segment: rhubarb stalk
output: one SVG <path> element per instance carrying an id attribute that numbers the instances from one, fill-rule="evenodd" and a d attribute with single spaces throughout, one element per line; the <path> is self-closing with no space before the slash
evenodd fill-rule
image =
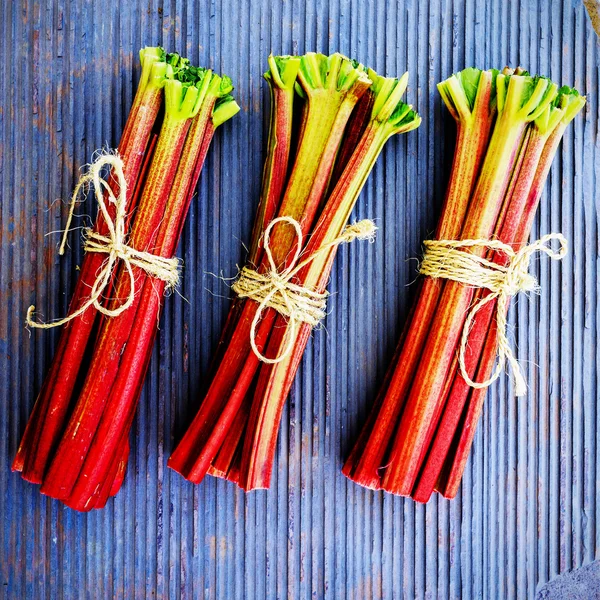
<path id="1" fill-rule="evenodd" d="M 411 131 L 420 125 L 420 118 L 411 108 L 400 100 L 406 88 L 408 77 L 407 72 L 400 80 L 381 77 L 370 69 L 369 77 L 373 82 L 370 92 L 374 97 L 369 121 L 348 163 L 327 202 L 304 251 L 305 256 L 310 256 L 321 246 L 330 242 L 339 236 L 346 225 L 357 198 L 384 145 L 392 135 Z M 267 346 L 267 357 L 278 356 L 290 342 L 292 351 L 283 361 L 273 365 L 265 364 L 261 367 L 241 455 L 240 485 L 246 490 L 269 487 L 278 431 L 283 407 L 312 329 L 309 325 L 303 324 L 296 332 L 295 338 L 290 341 L 291 331 L 284 318 L 279 315 Z M 318 256 L 298 274 L 298 283 L 321 292 L 326 288 L 337 246 Z"/>
<path id="2" fill-rule="evenodd" d="M 292 217 L 300 223 L 303 233 L 307 233 L 313 222 L 331 176 L 332 168 L 348 119 L 356 103 L 371 84 L 363 68 L 338 54 L 329 57 L 310 53 L 301 58 L 297 78 L 300 85 L 295 88 L 300 90 L 305 103 L 305 110 L 295 159 L 277 215 Z M 250 327 L 259 305 L 253 301 L 245 301 L 237 325 L 197 415 L 167 463 L 172 468 L 196 483 L 202 480 L 216 455 L 252 381 L 258 365 L 258 359 L 254 360 L 250 344 Z M 283 265 L 294 243 L 293 230 L 285 224 L 277 224 L 272 235 L 272 248 L 276 264 Z M 268 309 L 264 313 L 257 342 L 261 348 L 268 337 L 276 316 L 275 310 Z M 263 259 L 261 269 L 267 269 L 267 262 Z"/>
<path id="3" fill-rule="evenodd" d="M 440 398 L 460 336 L 466 313 L 473 298 L 473 288 L 447 280 L 438 303 L 442 308 L 436 312 L 422 356 L 416 371 L 390 454 L 389 463 L 382 480 L 382 488 L 398 495 L 409 495 L 413 487 L 432 418 L 437 411 Z M 489 239 L 495 226 L 527 124 L 536 119 L 557 95 L 557 86 L 545 78 L 499 74 L 496 79 L 498 115 L 479 178 L 477 182 L 461 234 L 460 239 Z M 482 251 L 472 250 L 481 256 Z"/>
<path id="4" fill-rule="evenodd" d="M 263 181 L 261 196 L 253 231 L 249 257 L 249 262 L 255 265 L 259 264 L 259 246 L 265 228 L 276 215 L 287 180 L 288 168 L 292 138 L 294 91 L 296 80 L 300 66 L 300 58 L 295 56 L 276 57 L 271 54 L 268 59 L 269 69 L 264 76 L 269 85 L 271 101 L 271 111 L 267 155 L 264 166 Z"/>
<path id="5" fill-rule="evenodd" d="M 501 230 L 497 239 L 511 244 L 516 251 L 527 242 L 550 167 L 566 128 L 585 104 L 585 98 L 570 88 L 561 88 L 553 107 L 549 107 L 534 122 L 527 152 L 529 159 L 522 170 L 523 187 L 512 200 Z M 486 394 L 486 388 L 474 389 L 468 386 L 459 371 L 455 369 L 450 395 L 426 463 L 413 496 L 418 501 L 427 502 L 440 476 L 445 461 L 451 465 L 446 471 L 442 488 L 444 496 L 451 498 L 456 496 Z M 470 377 L 479 381 L 490 377 L 497 353 L 495 313 L 496 301 L 487 304 L 478 312 L 474 320 L 465 354 L 465 366 Z M 495 257 L 496 261 L 506 264 L 506 257 L 501 254 Z M 467 403 L 466 415 L 460 427 L 458 426 Z M 488 291 L 481 291 L 478 295 L 480 299 L 488 295 Z"/>
<path id="6" fill-rule="evenodd" d="M 97 310 L 91 306 L 85 313 L 65 326 L 62 332 L 56 353 L 30 417 L 12 466 L 13 470 L 22 472 L 23 478 L 34 483 L 41 483 L 51 454 L 55 447 L 67 417 L 72 394 L 84 354 L 95 320 Z M 140 53 L 142 73 L 138 89 L 118 149 L 124 165 L 124 174 L 129 190 L 134 191 L 149 140 L 162 103 L 163 94 L 162 90 L 166 77 L 172 75 L 172 68 L 165 60 L 165 52 L 160 48 L 145 48 Z M 88 298 L 89 292 L 104 259 L 101 254 L 85 254 L 69 311 L 76 311 Z M 99 212 L 94 231 L 104 235 L 107 233 L 106 223 Z M 132 196 L 128 190 L 128 214 L 133 211 Z M 112 177 L 108 182 L 114 191 L 117 184 Z M 109 212 L 114 219 L 114 206 L 108 205 Z"/>
<path id="7" fill-rule="evenodd" d="M 267 151 L 264 167 L 260 201 L 251 239 L 248 262 L 253 265 L 259 265 L 261 257 L 260 242 L 265 228 L 274 217 L 280 205 L 287 181 L 292 141 L 293 113 L 296 80 L 301 58 L 294 56 L 277 56 L 270 55 L 268 59 L 269 70 L 263 75 L 269 86 L 271 103 L 271 112 Z M 219 365 L 238 321 L 243 302 L 235 298 L 231 305 L 224 328 L 212 361 L 213 371 Z"/>
<path id="8" fill-rule="evenodd" d="M 474 185 L 486 152 L 492 123 L 496 113 L 495 84 L 496 72 L 469 68 L 452 76 L 438 85 L 438 89 L 457 126 L 457 139 L 450 179 L 441 216 L 436 233 L 436 239 L 456 239 L 460 234 Z M 422 350 L 428 335 L 432 319 L 437 309 L 443 283 L 427 277 L 423 282 L 393 363 L 395 367 L 390 371 L 389 382 L 384 387 L 343 469 L 344 474 L 361 485 L 377 489 L 380 485 L 380 469 L 403 407 L 405 398 L 421 356 Z"/>
<path id="9" fill-rule="evenodd" d="M 103 332 L 99 337 L 94 350 L 94 356 L 79 397 L 42 484 L 41 492 L 61 500 L 68 497 L 83 463 L 105 405 L 107 391 L 111 388 L 117 373 L 120 356 L 131 330 L 132 318 L 139 304 L 141 286 L 147 277 L 140 267 L 132 266 L 134 285 L 134 298 L 132 304 L 124 313 L 105 321 Z M 165 85 L 165 116 L 146 183 L 130 234 L 129 244 L 134 248 L 152 252 L 154 248 L 158 231 L 192 117 L 198 112 L 202 99 L 201 90 L 193 84 L 176 80 L 168 80 Z M 115 301 L 120 303 L 130 295 L 130 278 L 127 270 L 121 269 L 115 289 Z"/>

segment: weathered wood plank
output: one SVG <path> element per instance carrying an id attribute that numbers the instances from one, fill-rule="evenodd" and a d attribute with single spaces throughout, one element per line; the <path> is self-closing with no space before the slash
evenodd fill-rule
<path id="1" fill-rule="evenodd" d="M 154 0 L 114 3 L 98 0 L 1 0 L 0 117 L 0 372 L 5 380 L 0 390 L 0 595 L 9 598 L 295 598 L 529 598 L 554 575 L 600 558 L 598 335 L 600 172 L 598 81 L 600 58 L 598 43 L 581 1 L 387 0 L 253 0 L 249 2 Z M 577 87 L 590 96 L 585 113 L 568 132 L 551 173 L 534 232 L 563 231 L 573 250 L 560 265 L 539 261 L 540 297 L 521 298 L 511 315 L 521 360 L 528 361 L 529 399 L 516 401 L 507 378 L 491 390 L 460 495 L 453 503 L 434 499 L 427 507 L 356 487 L 340 474 L 341 465 L 373 398 L 395 345 L 411 299 L 414 264 L 422 240 L 435 226 L 451 158 L 453 130 L 434 88 L 439 79 L 471 63 L 484 67 L 520 64 Z M 23 328 L 24 308 L 34 302 L 45 317 L 64 314 L 82 251 L 74 233 L 71 254 L 58 260 L 56 231 L 64 225 L 66 207 L 55 199 L 68 197 L 81 168 L 99 147 L 116 145 L 139 77 L 136 51 L 145 44 L 162 44 L 233 77 L 242 112 L 219 132 L 209 156 L 179 249 L 185 263 L 182 295 L 169 297 L 134 430 L 130 468 L 121 494 L 101 512 L 81 516 L 45 498 L 8 469 L 57 340 L 56 332 L 30 333 Z M 269 102 L 262 79 L 267 53 L 299 53 L 310 50 L 343 52 L 390 75 L 411 71 L 408 98 L 424 117 L 421 129 L 388 144 L 357 205 L 356 218 L 373 217 L 381 228 L 376 243 L 341 248 L 331 281 L 332 309 L 323 331 L 315 331 L 284 414 L 272 489 L 245 496 L 233 485 L 210 478 L 197 488 L 166 469 L 166 458 L 194 410 L 228 306 L 228 289 L 208 272 L 232 274 L 242 259 L 258 197 Z M 80 211 L 93 215 L 91 200 Z"/>

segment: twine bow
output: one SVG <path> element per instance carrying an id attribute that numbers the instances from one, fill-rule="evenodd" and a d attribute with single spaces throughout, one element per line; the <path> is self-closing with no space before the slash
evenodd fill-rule
<path id="1" fill-rule="evenodd" d="M 568 248 L 567 240 L 560 234 L 553 233 L 544 236 L 535 242 L 516 251 L 509 245 L 496 240 L 429 240 L 425 242 L 425 254 L 419 270 L 421 274 L 432 277 L 445 278 L 470 286 L 485 288 L 491 292 L 478 301 L 468 312 L 464 325 L 459 350 L 459 365 L 462 376 L 470 387 L 481 389 L 487 387 L 497 379 L 504 369 L 505 363 L 509 362 L 515 381 L 515 395 L 524 396 L 527 390 L 525 379 L 520 366 L 512 350 L 506 333 L 507 323 L 506 317 L 510 298 L 521 291 L 537 291 L 539 287 L 536 279 L 528 272 L 532 256 L 536 253 L 544 253 L 554 260 L 560 260 L 566 255 Z M 468 375 L 465 363 L 465 356 L 470 330 L 476 315 L 484 306 L 497 299 L 496 313 L 498 344 L 498 361 L 495 369 L 490 378 L 482 382 L 476 382 Z M 506 265 L 498 264 L 463 250 L 463 248 L 480 247 L 499 251 L 505 254 L 509 261 Z M 559 240 L 560 248 L 557 252 L 551 248 L 549 244 L 553 240 Z"/>
<path id="2" fill-rule="evenodd" d="M 125 230 L 127 191 L 123 162 L 120 157 L 112 154 L 102 154 L 90 167 L 88 173 L 82 176 L 77 184 L 71 197 L 69 213 L 59 252 L 60 256 L 64 254 L 68 234 L 79 194 L 89 184 L 93 187 L 97 203 L 108 229 L 108 235 L 101 235 L 89 227 L 84 230 L 84 251 L 108 255 L 97 274 L 88 300 L 77 309 L 62 319 L 47 323 L 33 321 L 35 306 L 31 305 L 27 312 L 26 322 L 28 326 L 43 329 L 47 329 L 63 325 L 83 314 L 91 305 L 108 317 L 115 317 L 121 314 L 131 306 L 135 298 L 135 284 L 133 266 L 140 268 L 150 275 L 166 282 L 169 288 L 175 287 L 179 279 L 179 260 L 175 258 L 166 258 L 132 248 L 126 244 L 127 235 Z M 125 301 L 112 309 L 103 306 L 101 302 L 103 292 L 111 282 L 111 277 L 118 260 L 123 262 L 129 276 L 130 284 L 129 294 Z M 118 182 L 119 193 L 117 198 L 106 180 L 100 175 L 104 166 L 110 166 L 112 175 Z M 115 205 L 116 211 L 114 221 L 110 216 L 105 200 L 105 192 L 109 202 Z"/>
<path id="3" fill-rule="evenodd" d="M 371 220 L 363 220 L 347 226 L 340 235 L 331 241 L 321 246 L 306 258 L 300 262 L 303 236 L 299 223 L 291 217 L 279 217 L 270 222 L 263 235 L 263 244 L 269 267 L 268 271 L 261 273 L 248 267 L 243 268 L 237 281 L 233 284 L 232 289 L 240 298 L 249 298 L 260 303 L 251 325 L 250 339 L 252 349 L 259 360 L 268 364 L 275 364 L 284 360 L 292 350 L 297 329 L 299 323 L 306 323 L 314 327 L 325 317 L 326 299 L 329 294 L 293 282 L 293 278 L 308 264 L 321 254 L 343 243 L 349 243 L 355 239 L 372 240 L 377 228 Z M 289 326 L 286 347 L 272 360 L 263 355 L 258 348 L 256 341 L 256 329 L 264 311 L 268 306 L 288 318 Z M 286 222 L 294 227 L 296 236 L 296 248 L 289 266 L 279 272 L 273 257 L 270 245 L 270 234 L 273 227 L 279 222 Z"/>

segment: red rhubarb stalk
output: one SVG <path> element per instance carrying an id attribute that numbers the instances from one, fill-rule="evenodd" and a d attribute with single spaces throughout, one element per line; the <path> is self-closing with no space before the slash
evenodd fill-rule
<path id="1" fill-rule="evenodd" d="M 249 389 L 234 420 L 228 429 L 227 436 L 222 445 L 208 472 L 209 475 L 224 478 L 239 484 L 239 470 L 241 458 L 241 441 L 245 431 L 253 396 L 253 389 Z M 358 144 L 371 118 L 371 112 L 373 105 L 374 95 L 370 89 L 358 101 L 349 120 L 336 161 L 329 185 L 335 187 Z M 233 305 L 241 305 L 242 302 L 235 299 Z"/>
<path id="2" fill-rule="evenodd" d="M 466 69 L 439 84 L 438 88 L 443 99 L 457 125 L 457 139 L 450 179 L 441 216 L 436 233 L 436 239 L 456 239 L 460 234 L 471 196 L 488 145 L 491 126 L 495 115 L 494 72 L 475 69 Z M 409 387 L 420 359 L 438 303 L 443 283 L 426 277 L 423 281 L 414 306 L 412 316 L 408 321 L 400 344 L 385 384 L 380 392 L 378 403 L 373 409 L 343 469 L 344 474 L 361 485 L 377 489 L 380 485 L 380 468 L 399 419 Z"/>
<path id="3" fill-rule="evenodd" d="M 140 303 L 135 315 L 133 327 L 121 357 L 117 375 L 107 400 L 105 409 L 79 475 L 68 502 L 70 506 L 79 510 L 87 510 L 99 488 L 109 475 L 110 469 L 118 455 L 118 449 L 122 439 L 127 436 L 133 419 L 149 363 L 164 296 L 165 282 L 147 277 L 140 292 Z M 213 134 L 215 125 L 223 122 L 223 111 L 227 111 L 227 119 L 234 115 L 239 109 L 233 100 L 215 109 L 215 120 L 212 113 L 216 100 L 230 91 L 231 87 L 228 79 L 221 86 L 221 78 L 208 71 L 204 80 L 210 87 L 202 103 L 202 107 L 194 121 L 186 142 L 158 234 L 155 250 L 155 254 L 168 258 L 175 254 L 181 231 L 209 144 Z"/>
<path id="4" fill-rule="evenodd" d="M 280 205 L 287 181 L 288 169 L 292 136 L 294 91 L 297 76 L 300 65 L 300 58 L 295 56 L 285 57 L 277 57 L 270 55 L 268 59 L 269 69 L 264 76 L 269 85 L 272 108 L 271 112 L 267 154 L 264 166 L 261 196 L 253 231 L 249 257 L 249 263 L 259 265 L 260 257 L 259 250 L 261 238 L 265 228 L 275 216 Z"/>
<path id="5" fill-rule="evenodd" d="M 441 475 L 444 462 L 448 462 L 453 466 L 447 469 L 442 488 L 445 497 L 454 497 L 457 493 L 487 390 L 470 388 L 457 370 L 453 377 L 453 384 L 445 411 L 429 455 L 413 497 L 419 501 L 427 501 Z M 526 193 L 521 193 L 522 199 L 513 200 L 499 236 L 499 240 L 511 243 L 516 251 L 527 242 L 551 164 L 567 126 L 585 104 L 585 98 L 569 88 L 562 88 L 555 103 L 557 108 L 548 109 L 535 121 L 530 142 L 532 155 L 538 155 L 531 162 L 529 172 L 525 166 L 523 177 L 527 187 Z M 496 325 L 495 320 L 496 302 L 490 302 L 478 312 L 469 335 L 469 340 L 465 355 L 465 365 L 470 377 L 479 381 L 490 377 L 497 353 Z M 458 428 L 466 403 L 467 407 L 463 425 Z M 504 255 L 499 255 L 496 260 L 506 263 Z M 487 292 L 480 292 L 479 298 L 487 296 Z"/>
<path id="6" fill-rule="evenodd" d="M 330 57 L 310 53 L 302 57 L 298 75 L 303 97 L 307 106 L 293 168 L 277 216 L 290 216 L 299 222 L 304 234 L 310 229 L 330 178 L 333 164 L 348 119 L 356 103 L 371 83 L 361 66 L 354 66 L 352 62 L 336 53 Z M 169 460 L 168 465 L 192 481 L 197 483 L 204 477 L 222 442 L 244 398 L 258 364 L 258 360 L 252 362 L 250 340 L 250 327 L 258 306 L 254 301 L 245 301 L 237 325 L 197 415 Z M 271 239 L 273 255 L 278 265 L 284 263 L 294 243 L 293 230 L 283 225 L 274 229 Z M 267 339 L 277 313 L 270 309 L 265 311 L 260 327 Z M 240 371 L 253 371 L 244 380 L 246 387 L 240 385 Z M 263 259 L 261 269 L 266 269 L 267 263 Z"/>
<path id="7" fill-rule="evenodd" d="M 122 464 L 123 459 L 127 460 L 126 451 L 128 448 L 127 439 L 125 438 L 119 446 L 117 455 L 111 466 L 108 474 L 99 492 L 94 499 L 94 509 L 100 509 L 105 507 L 110 497 L 113 487 L 117 482 L 117 476 Z M 119 487 L 122 482 L 121 480 Z"/>
<path id="8" fill-rule="evenodd" d="M 473 298 L 473 289 L 452 281 L 446 281 L 438 303 L 442 310 L 436 311 L 422 355 L 416 370 L 397 432 L 393 441 L 389 459 L 382 481 L 382 488 L 398 495 L 410 495 L 414 485 L 432 419 L 438 411 L 438 404 L 460 336 L 466 313 Z M 460 239 L 489 239 L 495 227 L 527 124 L 536 118 L 556 96 L 556 86 L 544 78 L 499 74 L 496 79 L 498 115 L 481 172 L 474 191 Z"/>
<path id="9" fill-rule="evenodd" d="M 65 326 L 62 332 L 56 353 L 31 415 L 12 466 L 13 470 L 22 471 L 23 478 L 35 483 L 41 483 L 51 454 L 61 433 L 69 408 L 71 398 L 86 346 L 93 327 L 97 311 L 91 306 L 85 313 Z M 137 94 L 125 128 L 124 136 L 118 150 L 124 164 L 124 175 L 129 189 L 134 191 L 151 133 L 162 103 L 162 89 L 168 69 L 162 48 L 147 48 L 141 52 L 142 74 Z M 73 312 L 88 300 L 89 292 L 104 259 L 101 254 L 85 254 L 69 311 Z M 99 212 L 94 230 L 101 234 L 107 234 L 106 224 Z M 132 196 L 128 194 L 128 213 L 133 209 Z M 109 182 L 115 192 L 116 180 L 111 178 Z M 109 206 L 109 212 L 114 219 L 114 206 Z"/>
<path id="10" fill-rule="evenodd" d="M 407 73 L 400 80 L 378 76 L 375 72 L 369 71 L 374 99 L 370 120 L 337 184 L 328 200 L 303 253 L 308 257 L 321 246 L 329 243 L 339 236 L 346 225 L 357 198 L 385 143 L 392 135 L 409 131 L 418 127 L 421 118 L 399 99 L 406 89 Z M 261 368 L 245 437 L 240 470 L 240 485 L 245 491 L 269 487 L 278 431 L 283 407 L 312 329 L 309 325 L 302 324 L 291 342 L 293 351 L 282 361 L 276 364 L 263 364 Z M 298 282 L 320 292 L 325 290 L 336 251 L 336 246 L 316 258 L 298 274 Z M 279 316 L 268 343 L 267 356 L 271 358 L 279 355 L 290 341 L 291 332 L 284 317 Z"/>
<path id="11" fill-rule="evenodd" d="M 126 439 L 123 452 L 120 458 L 116 476 L 112 484 L 110 491 L 110 497 L 117 495 L 124 481 L 127 469 L 128 461 L 130 453 L 130 444 L 128 439 Z"/>
<path id="12" fill-rule="evenodd" d="M 498 220 L 498 224 L 503 222 L 507 211 L 512 202 L 511 198 L 515 195 L 517 189 L 524 189 L 523 180 L 520 176 L 524 160 L 527 155 L 528 143 L 531 134 L 530 127 L 526 132 L 516 161 L 512 172 L 510 181 Z M 442 414 L 445 409 L 446 402 L 452 385 L 452 376 L 450 375 L 445 381 L 443 390 L 440 396 L 440 402 L 437 403 L 436 409 L 429 425 L 427 436 L 419 460 L 419 464 L 423 464 L 439 423 Z M 453 359 L 451 368 L 449 370 L 450 374 L 454 373 L 457 363 L 457 355 Z"/>
<path id="13" fill-rule="evenodd" d="M 352 113 L 339 150 L 328 189 L 333 190 L 341 177 L 371 119 L 372 110 L 375 96 L 372 87 L 358 101 Z"/>
<path id="14" fill-rule="evenodd" d="M 269 69 L 263 76 L 270 86 L 271 112 L 267 151 L 263 173 L 261 195 L 251 239 L 248 263 L 258 266 L 262 257 L 260 243 L 264 229 L 275 216 L 287 183 L 292 139 L 293 111 L 295 94 L 294 89 L 301 58 L 294 56 L 286 56 L 278 57 L 270 55 L 268 59 Z M 223 331 L 212 361 L 213 374 L 220 363 L 239 319 L 243 302 L 236 298 L 232 302 Z"/>
<path id="15" fill-rule="evenodd" d="M 239 468 L 235 471 L 238 471 L 232 479 L 232 470 L 233 466 L 240 463 L 241 459 L 240 455 L 242 447 L 241 442 L 245 432 L 253 397 L 251 388 L 243 402 L 228 430 L 227 435 L 209 469 L 208 474 L 216 477 L 228 479 L 238 484 L 239 476 Z"/>
<path id="16" fill-rule="evenodd" d="M 507 195 L 493 238 L 511 244 L 514 234 L 514 230 L 518 223 L 514 221 L 519 219 L 530 188 L 531 182 L 545 142 L 546 136 L 530 127 L 527 132 L 516 163 Z M 418 484 L 413 494 L 413 498 L 418 501 L 428 501 L 422 499 L 427 495 L 434 459 L 442 450 L 440 433 L 448 424 L 449 415 L 454 411 L 451 390 L 458 362 L 455 356 L 447 378 L 443 396 L 447 400 L 438 403 L 438 407 L 443 410 L 443 418 L 439 423 L 440 414 L 436 415 L 430 424 L 428 440 L 424 446 L 420 461 L 421 465 L 425 459 L 425 453 L 429 452 L 425 469 L 429 473 L 421 473 Z M 504 256 L 491 252 L 487 257 L 491 262 L 504 262 Z M 467 366 L 473 360 L 470 347 L 465 356 Z M 433 479 L 427 498 L 431 495 L 437 478 L 437 474 Z M 474 320 L 478 322 L 483 313 L 488 311 L 486 305 Z M 481 299 L 481 294 L 479 290 L 474 295 L 474 303 Z M 444 455 L 440 455 L 440 469 L 443 462 Z M 429 450 L 430 443 L 434 438 L 433 447 Z M 546 111 L 555 110 L 551 107 L 547 107 Z M 560 112 L 555 115 L 560 120 Z"/>
<path id="17" fill-rule="evenodd" d="M 249 264 L 258 265 L 262 257 L 262 237 L 266 226 L 275 216 L 280 205 L 287 181 L 288 169 L 291 154 L 294 98 L 295 94 L 294 90 L 301 57 L 294 56 L 276 57 L 269 55 L 269 69 L 264 76 L 270 87 L 271 111 L 268 146 L 263 173 L 261 197 L 253 230 L 248 260 Z M 226 438 L 208 472 L 212 476 L 227 477 L 247 420 L 251 399 L 248 394 L 231 424 Z M 232 303 L 214 359 L 213 364 L 218 365 L 236 327 L 244 301 L 236 297 Z M 364 94 L 357 106 L 361 103 L 368 94 Z"/>
<path id="18" fill-rule="evenodd" d="M 121 353 L 130 333 L 134 316 L 139 304 L 141 287 L 145 279 L 145 273 L 140 267 L 132 266 L 134 283 L 134 299 L 127 311 L 107 321 L 98 339 L 91 364 L 76 405 L 58 446 L 41 488 L 42 493 L 61 499 L 68 497 L 83 463 L 105 405 L 107 391 L 112 387 L 117 371 Z M 191 118 L 199 109 L 199 90 L 193 85 L 185 85 L 177 80 L 168 80 L 165 86 L 165 116 L 146 183 L 130 234 L 129 244 L 138 250 L 153 251 L 169 192 L 175 177 L 184 142 L 191 123 Z M 123 303 L 130 293 L 130 278 L 127 270 L 121 269 L 115 289 L 116 302 Z"/>

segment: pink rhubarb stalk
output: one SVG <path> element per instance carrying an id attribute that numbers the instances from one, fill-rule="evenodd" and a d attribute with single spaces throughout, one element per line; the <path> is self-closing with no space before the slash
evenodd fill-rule
<path id="1" fill-rule="evenodd" d="M 310 53 L 301 58 L 297 77 L 300 84 L 297 88 L 305 99 L 306 108 L 294 163 L 277 216 L 291 216 L 299 222 L 305 234 L 311 227 L 331 176 L 332 168 L 348 119 L 356 103 L 371 84 L 363 69 L 337 53 L 329 57 Z M 196 484 L 204 477 L 217 453 L 248 389 L 259 362 L 251 360 L 250 327 L 258 306 L 254 301 L 245 301 L 239 319 L 200 409 L 191 425 L 169 459 L 168 465 Z M 294 243 L 293 230 L 283 224 L 275 228 L 271 237 L 273 254 L 277 264 L 284 263 Z M 270 309 L 264 312 L 259 334 L 265 343 L 277 314 Z M 264 270 L 268 264 L 263 260 L 260 268 Z"/>
<path id="2" fill-rule="evenodd" d="M 93 328 L 97 311 L 91 306 L 85 313 L 64 327 L 53 362 L 47 375 L 27 425 L 12 466 L 13 470 L 22 472 L 23 478 L 34 483 L 41 483 L 51 453 L 55 447 L 67 417 L 71 399 L 87 343 Z M 124 164 L 124 175 L 130 191 L 134 192 L 151 134 L 162 103 L 162 88 L 170 68 L 164 60 L 164 51 L 159 48 L 146 48 L 140 52 L 142 64 L 142 76 L 118 150 Z M 104 259 L 101 254 L 85 254 L 69 311 L 74 311 L 87 300 L 89 292 Z M 100 213 L 94 229 L 101 234 L 107 234 L 106 224 Z M 132 195 L 128 194 L 128 213 L 133 210 Z M 118 184 L 111 177 L 110 184 L 114 192 Z M 114 219 L 114 206 L 109 206 L 109 212 Z"/>
<path id="3" fill-rule="evenodd" d="M 133 265 L 134 299 L 127 311 L 106 321 L 94 349 L 94 356 L 72 415 L 61 438 L 41 488 L 42 493 L 61 499 L 68 498 L 91 443 L 104 408 L 107 392 L 111 388 L 117 373 L 121 353 L 127 341 L 139 302 L 141 287 L 146 277 L 145 272 Z M 175 175 L 191 119 L 199 109 L 199 90 L 194 85 L 186 86 L 177 80 L 169 80 L 165 86 L 166 111 L 165 116 L 144 190 L 131 228 L 129 243 L 132 247 L 147 251 L 153 251 L 166 203 Z M 115 288 L 116 302 L 123 303 L 130 293 L 130 278 L 126 270 L 122 268 Z"/>
<path id="4" fill-rule="evenodd" d="M 380 470 L 403 408 L 407 393 L 422 353 L 443 287 L 442 282 L 426 278 L 422 284 L 394 359 L 387 380 L 371 413 L 343 469 L 344 474 L 360 485 L 377 489 L 380 485 Z M 494 72 L 475 69 L 467 69 L 438 84 L 438 88 L 443 99 L 457 125 L 457 139 L 450 179 L 441 216 L 436 233 L 436 239 L 454 239 L 458 237 L 462 228 L 474 185 L 486 152 L 491 128 L 495 113 Z"/>
<path id="5" fill-rule="evenodd" d="M 569 88 L 561 88 L 555 107 L 549 107 L 533 124 L 527 153 L 530 157 L 529 164 L 523 167 L 523 186 L 511 203 L 498 238 L 510 244 L 517 250 L 527 242 L 550 167 L 566 128 L 585 103 L 585 98 Z M 446 497 L 455 497 L 462 476 L 486 393 L 486 389 L 477 390 L 469 387 L 456 368 L 452 378 L 453 384 L 443 416 L 426 463 L 413 496 L 416 500 L 424 502 L 428 500 L 440 477 L 446 461 L 453 466 L 446 470 L 443 492 Z M 491 374 L 497 351 L 495 313 L 497 303 L 491 302 L 478 312 L 469 335 L 469 341 L 465 357 L 465 364 L 469 375 L 477 380 L 487 379 Z M 463 424 L 458 428 L 466 403 L 468 406 Z M 505 257 L 501 254 L 495 257 L 497 261 L 506 263 Z M 488 294 L 483 291 L 478 296 L 482 298 Z M 457 440 L 453 452 L 453 440 Z"/>
<path id="6" fill-rule="evenodd" d="M 448 280 L 444 286 L 439 301 L 440 310 L 436 311 L 420 362 L 417 367 L 395 437 L 392 443 L 388 464 L 382 479 L 382 489 L 400 495 L 410 495 L 419 469 L 419 461 L 426 445 L 431 421 L 435 414 L 439 414 L 439 401 L 460 336 L 466 313 L 473 298 L 473 289 Z M 535 119 L 556 96 L 556 86 L 544 78 L 499 74 L 496 79 L 498 115 L 483 165 L 465 220 L 460 239 L 489 239 L 496 224 L 527 124 Z"/>

